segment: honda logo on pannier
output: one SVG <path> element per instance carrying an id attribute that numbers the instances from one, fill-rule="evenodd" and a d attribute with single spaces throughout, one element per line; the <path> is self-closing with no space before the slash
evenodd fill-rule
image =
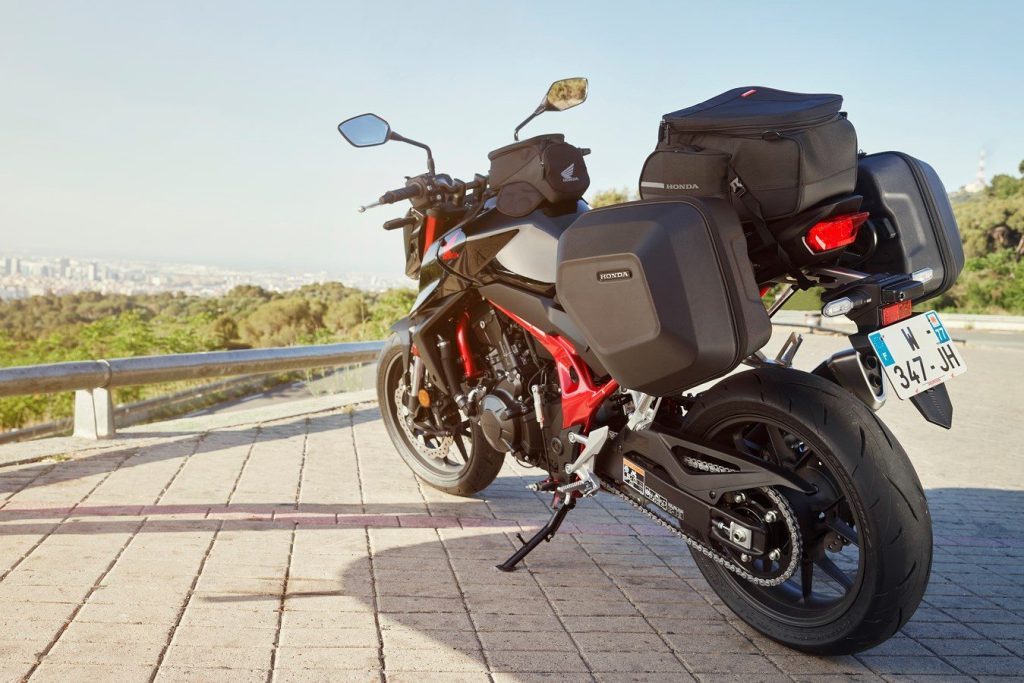
<path id="1" fill-rule="evenodd" d="M 608 271 L 597 272 L 597 279 L 600 281 L 608 281 L 628 279 L 632 277 L 631 271 L 627 269 L 622 270 Z"/>

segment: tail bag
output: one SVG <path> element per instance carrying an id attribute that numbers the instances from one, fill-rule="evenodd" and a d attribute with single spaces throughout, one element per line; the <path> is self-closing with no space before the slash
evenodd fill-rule
<path id="1" fill-rule="evenodd" d="M 641 198 L 674 198 L 685 195 L 732 200 L 743 221 L 758 217 L 768 220 L 794 215 L 827 198 L 852 192 L 857 179 L 857 141 L 854 127 L 840 110 L 843 97 L 832 94 L 803 94 L 758 87 L 736 88 L 702 103 L 664 115 L 655 151 L 647 159 L 640 177 Z"/>

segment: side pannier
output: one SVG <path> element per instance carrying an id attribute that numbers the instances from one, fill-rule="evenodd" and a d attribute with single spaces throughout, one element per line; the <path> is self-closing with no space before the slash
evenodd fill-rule
<path id="1" fill-rule="evenodd" d="M 558 133 L 534 137 L 489 152 L 488 157 L 491 162 L 488 181 L 490 186 L 498 190 L 497 209 L 506 215 L 517 217 L 525 216 L 535 210 L 545 200 L 554 204 L 581 199 L 589 186 L 590 181 L 584 158 L 584 151 L 564 141 L 564 136 Z"/>
<path id="2" fill-rule="evenodd" d="M 855 129 L 841 110 L 842 96 L 831 94 L 802 94 L 761 87 L 736 88 L 697 105 L 663 115 L 657 147 L 644 164 L 640 180 L 641 198 L 674 198 L 684 195 L 732 199 L 743 221 L 755 219 L 757 211 L 765 221 L 792 216 L 828 198 L 853 192 L 857 178 L 857 143 Z"/>
<path id="3" fill-rule="evenodd" d="M 863 196 L 862 209 L 869 212 L 872 231 L 862 231 L 855 248 L 865 256 L 852 266 L 860 270 L 875 273 L 913 273 L 925 268 L 932 268 L 932 277 L 925 285 L 925 294 L 918 302 L 940 295 L 953 285 L 964 265 L 964 254 L 959 230 L 945 188 L 933 168 L 925 162 L 900 152 L 882 152 L 863 157 L 860 161 L 856 192 Z"/>
<path id="4" fill-rule="evenodd" d="M 772 326 L 755 284 L 742 227 L 733 208 L 724 200 L 688 198 L 684 200 L 644 201 L 620 204 L 585 212 L 559 238 L 556 290 L 559 301 L 609 374 L 624 387 L 659 396 L 676 394 L 727 373 L 769 340 Z"/>

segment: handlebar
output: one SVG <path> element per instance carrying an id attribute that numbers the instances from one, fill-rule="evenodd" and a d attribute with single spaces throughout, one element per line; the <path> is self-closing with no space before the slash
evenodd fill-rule
<path id="1" fill-rule="evenodd" d="M 400 189 L 389 191 L 383 194 L 378 201 L 381 204 L 391 204 L 402 200 L 416 198 L 423 192 L 423 188 L 417 184 L 412 184 Z"/>
<path id="2" fill-rule="evenodd" d="M 438 175 L 419 176 L 410 180 L 409 184 L 402 188 L 385 192 L 377 201 L 358 208 L 360 214 L 368 209 L 409 199 L 416 199 L 430 193 L 432 197 L 435 192 L 439 193 L 437 197 L 456 195 L 460 193 L 464 194 L 471 190 L 481 191 L 486 188 L 487 177 L 478 175 L 471 181 L 454 180 L 443 174 Z"/>
<path id="3" fill-rule="evenodd" d="M 387 204 L 391 204 L 406 199 L 411 199 L 417 197 L 423 193 L 423 188 L 418 184 L 410 184 L 405 187 L 385 192 L 377 201 L 367 205 L 359 207 L 358 212 L 363 213 L 368 209 Z"/>

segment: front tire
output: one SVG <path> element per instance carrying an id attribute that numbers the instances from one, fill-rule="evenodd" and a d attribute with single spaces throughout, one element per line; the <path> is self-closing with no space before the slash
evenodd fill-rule
<path id="1" fill-rule="evenodd" d="M 698 552 L 693 553 L 696 563 L 713 589 L 739 617 L 766 636 L 795 649 L 822 655 L 850 654 L 873 647 L 895 634 L 913 615 L 926 590 L 932 559 L 932 526 L 923 488 L 903 448 L 875 414 L 841 388 L 821 378 L 795 370 L 768 367 L 733 375 L 700 396 L 683 421 L 684 432 L 775 460 L 778 465 L 809 468 L 795 471 L 821 483 L 814 497 L 777 487 L 797 512 L 805 546 L 800 568 L 787 583 L 767 589 L 747 582 Z M 840 559 L 843 552 L 856 548 L 856 558 Z"/>
<path id="2" fill-rule="evenodd" d="M 426 436 L 411 423 L 405 414 L 403 387 L 409 387 L 401 339 L 396 334 L 388 340 L 378 361 L 377 380 L 378 400 L 386 430 L 400 456 L 419 479 L 432 487 L 453 495 L 470 496 L 486 488 L 497 476 L 503 462 L 503 454 L 490 447 L 475 421 L 467 421 L 449 437 Z M 461 449 L 456 440 L 462 440 Z"/>

